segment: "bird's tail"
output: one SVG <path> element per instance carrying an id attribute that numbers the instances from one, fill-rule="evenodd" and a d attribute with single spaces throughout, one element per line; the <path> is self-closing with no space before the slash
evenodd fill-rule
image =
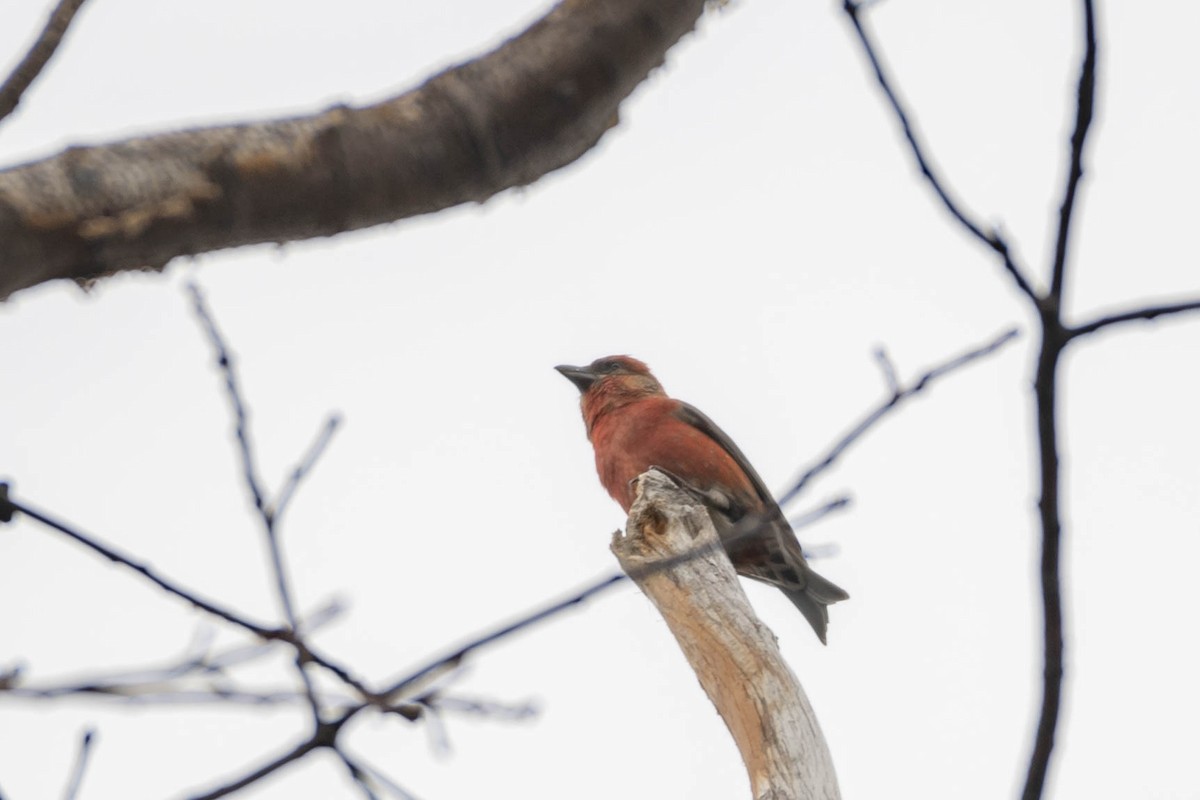
<path id="1" fill-rule="evenodd" d="M 805 564 L 805 586 L 801 590 L 788 587 L 779 587 L 800 611 L 812 627 L 822 644 L 826 644 L 826 633 L 828 625 L 828 605 L 848 599 L 849 595 L 844 590 L 818 574 Z"/>

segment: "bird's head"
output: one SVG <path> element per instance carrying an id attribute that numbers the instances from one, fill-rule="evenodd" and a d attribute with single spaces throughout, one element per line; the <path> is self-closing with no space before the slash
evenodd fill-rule
<path id="1" fill-rule="evenodd" d="M 627 355 L 601 357 L 586 366 L 560 365 L 554 368 L 574 384 L 581 392 L 581 405 L 589 431 L 597 418 L 606 412 L 644 397 L 664 394 L 663 388 L 644 363 Z"/>

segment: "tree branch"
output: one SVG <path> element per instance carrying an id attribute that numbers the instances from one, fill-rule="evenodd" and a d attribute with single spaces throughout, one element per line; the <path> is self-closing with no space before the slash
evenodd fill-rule
<path id="1" fill-rule="evenodd" d="M 1180 303 L 1146 307 L 1102 317 L 1066 330 L 1067 335 L 1073 340 L 1088 335 L 1105 328 L 1112 326 L 1134 321 L 1151 321 L 1160 317 L 1200 310 L 1200 299 Z"/>
<path id="2" fill-rule="evenodd" d="M 42 72 L 58 48 L 68 29 L 85 0 L 59 0 L 31 48 L 0 87 L 0 121 L 4 120 L 17 108 L 25 92 Z"/>
<path id="3" fill-rule="evenodd" d="M 705 509 L 663 474 L 653 469 L 637 479 L 638 487 L 625 535 L 614 534 L 612 548 L 620 563 L 659 610 L 704 689 L 725 722 L 741 753 L 755 798 L 836 800 L 840 795 L 833 763 L 815 714 L 800 685 L 780 653 L 774 636 L 756 617 Z"/>
<path id="4" fill-rule="evenodd" d="M 293 595 L 282 550 L 277 514 L 285 509 L 303 477 L 312 469 L 336 430 L 338 418 L 331 417 L 298 466 L 293 469 L 274 503 L 268 502 L 255 466 L 254 451 L 249 432 L 247 406 L 242 396 L 231 352 L 219 330 L 198 285 L 192 282 L 188 288 L 193 300 L 194 311 L 206 331 L 217 357 L 218 364 L 224 376 L 227 393 L 234 416 L 236 435 L 244 480 L 253 499 L 256 511 L 262 524 L 277 594 L 286 624 L 296 642 L 296 668 L 310 706 L 314 723 L 319 725 L 322 719 L 320 700 L 305 666 L 313 656 L 298 623 Z"/>
<path id="5" fill-rule="evenodd" d="M 945 375 L 993 353 L 1017 337 L 1020 332 L 1016 329 L 1009 329 L 989 342 L 953 357 L 929 369 L 907 386 L 901 386 L 895 383 L 894 371 L 885 370 L 891 396 L 864 416 L 861 420 L 831 446 L 822 457 L 806 469 L 793 481 L 793 485 L 779 499 L 779 505 L 783 506 L 799 496 L 811 481 L 834 464 L 844 452 L 892 410 L 908 399 L 918 394 Z"/>
<path id="6" fill-rule="evenodd" d="M 527 185 L 581 157 L 617 122 L 619 105 L 663 60 L 668 49 L 693 28 L 706 0 L 564 0 L 533 25 L 492 52 L 442 72 L 406 94 L 363 108 L 334 107 L 309 117 L 183 131 L 72 150 L 0 173 L 0 298 L 56 277 L 87 280 L 129 269 L 161 269 L 174 257 L 257 243 L 300 240 L 365 228 L 470 202 L 482 202 L 506 189 Z"/>
<path id="7" fill-rule="evenodd" d="M 87 548 L 115 563 L 127 567 L 169 594 L 185 601 L 207 613 L 245 630 L 264 640 L 284 642 L 297 649 L 301 658 L 319 665 L 368 698 L 372 698 L 376 695 L 347 668 L 313 648 L 288 629 L 272 628 L 204 598 L 194 591 L 187 589 L 160 575 L 147 565 L 141 563 L 92 537 L 69 526 L 23 503 L 19 503 L 7 496 L 8 484 L 0 484 L 0 520 L 7 513 L 19 512 L 68 537 Z"/>
<path id="8" fill-rule="evenodd" d="M 1054 748 L 1063 692 L 1065 624 L 1062 596 L 1061 560 L 1062 538 L 1060 469 L 1057 421 L 1057 371 L 1062 351 L 1071 340 L 1071 335 L 1062 323 L 1062 305 L 1069 240 L 1069 232 L 1077 192 L 1082 175 L 1083 150 L 1093 114 L 1095 86 L 1096 46 L 1094 11 L 1092 0 L 1082 0 L 1085 47 L 1077 97 L 1075 129 L 1071 139 L 1070 165 L 1060 213 L 1050 291 L 1037 305 L 1042 329 L 1042 338 L 1035 381 L 1041 493 L 1039 512 L 1042 531 L 1041 573 L 1044 653 L 1042 699 L 1034 741 L 1022 794 L 1023 800 L 1038 800 L 1042 798 Z"/>
<path id="9" fill-rule="evenodd" d="M 194 795 L 190 800 L 213 800 L 230 795 L 257 782 L 283 768 L 302 759 L 314 750 L 325 748 L 337 749 L 337 738 L 345 724 L 366 706 L 358 706 L 345 712 L 336 720 L 319 724 L 309 738 L 282 754 L 270 760 L 243 776 L 202 794 Z"/>
<path id="10" fill-rule="evenodd" d="M 1036 293 L 1025 276 L 1025 270 L 1015 262 L 1006 241 L 998 231 L 985 232 L 982 227 L 960 203 L 954 199 L 942 178 L 937 174 L 910 120 L 910 115 L 899 99 L 877 53 L 877 49 L 861 17 L 862 4 L 856 0 L 844 0 L 843 8 L 850 20 L 875 74 L 878 84 L 889 102 L 900 124 L 921 173 L 945 208 L 963 227 L 982 243 L 1002 258 L 1003 265 L 1022 293 L 1032 299 L 1036 299 Z"/>
<path id="11" fill-rule="evenodd" d="M 79 792 L 89 759 L 96 737 L 95 731 L 87 728 L 82 735 L 71 775 L 63 796 L 65 800 L 75 800 Z"/>
<path id="12" fill-rule="evenodd" d="M 1085 53 L 1080 72 L 1077 97 L 1075 127 L 1071 138 L 1070 163 L 1059 216 L 1051 283 L 1048 299 L 1060 307 L 1064 289 L 1065 273 L 1070 231 L 1078 188 L 1083 175 L 1083 151 L 1094 114 L 1094 103 L 1096 80 L 1096 41 L 1094 7 L 1091 0 L 1083 0 Z"/>

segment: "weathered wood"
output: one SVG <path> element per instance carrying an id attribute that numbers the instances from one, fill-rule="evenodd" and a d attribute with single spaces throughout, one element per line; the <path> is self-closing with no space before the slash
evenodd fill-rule
<path id="1" fill-rule="evenodd" d="M 625 535 L 616 534 L 611 546 L 621 565 L 660 611 L 703 687 L 729 729 L 741 753 L 756 800 L 837 800 L 840 796 L 832 760 L 815 715 L 797 679 L 782 658 L 774 635 L 756 617 L 711 523 L 707 511 L 662 474 L 652 469 L 638 478 L 638 497 L 631 510 Z"/>

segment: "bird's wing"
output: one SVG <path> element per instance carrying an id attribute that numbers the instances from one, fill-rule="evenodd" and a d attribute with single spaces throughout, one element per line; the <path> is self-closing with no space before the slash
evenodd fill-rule
<path id="1" fill-rule="evenodd" d="M 715 442 L 730 455 L 750 479 L 758 496 L 766 508 L 777 508 L 776 501 L 750 462 L 730 437 L 702 412 L 688 403 L 680 401 L 678 409 L 674 413 L 677 418 L 699 430 Z"/>

